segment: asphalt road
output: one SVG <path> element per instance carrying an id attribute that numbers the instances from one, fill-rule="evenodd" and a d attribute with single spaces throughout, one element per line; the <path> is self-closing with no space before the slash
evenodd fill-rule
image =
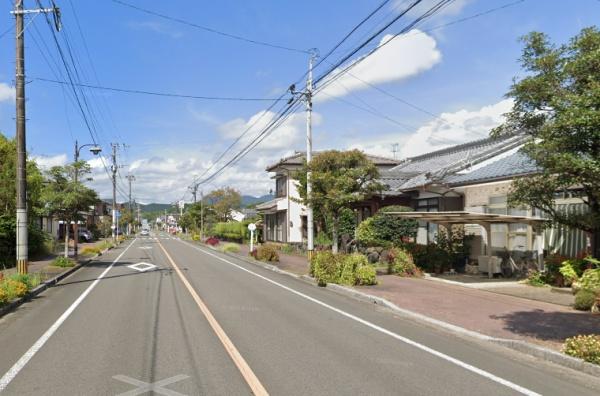
<path id="1" fill-rule="evenodd" d="M 59 284 L 0 320 L 0 388 L 6 395 L 135 395 L 140 394 L 181 395 L 217 394 L 232 395 L 267 392 L 274 395 L 338 394 L 399 395 L 499 395 L 522 394 L 567 395 L 599 395 L 600 389 L 598 379 L 490 345 L 463 339 L 395 316 L 390 312 L 222 254 L 165 236 L 142 238 L 123 245 L 99 261 L 80 270 Z M 143 262 L 156 266 L 143 271 Z"/>

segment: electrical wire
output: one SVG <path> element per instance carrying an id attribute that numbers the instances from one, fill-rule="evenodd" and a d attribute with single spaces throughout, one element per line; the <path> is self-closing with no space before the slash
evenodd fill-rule
<path id="1" fill-rule="evenodd" d="M 282 101 L 287 99 L 279 98 L 255 98 L 233 97 L 204 96 L 200 95 L 178 94 L 145 90 L 129 89 L 96 85 L 80 83 L 75 83 L 76 86 L 94 89 L 118 92 L 125 93 L 146 95 L 167 97 L 204 100 L 225 101 Z M 31 80 L 67 85 L 71 84 L 66 81 L 61 81 L 47 78 L 35 77 Z"/>
<path id="2" fill-rule="evenodd" d="M 229 33 L 188 21 L 144 8 L 119 0 L 110 0 L 114 3 L 151 15 L 174 22 L 215 34 L 225 37 L 257 45 L 298 53 L 310 53 L 306 50 L 304 50 L 266 42 L 247 38 L 237 35 Z"/>

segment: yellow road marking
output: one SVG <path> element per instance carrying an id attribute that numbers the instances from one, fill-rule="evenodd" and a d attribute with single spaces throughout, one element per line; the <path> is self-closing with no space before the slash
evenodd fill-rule
<path id="1" fill-rule="evenodd" d="M 221 327 L 206 305 L 196 292 L 159 240 L 158 244 L 177 273 L 201 311 L 204 315 L 214 331 L 247 383 L 250 387 L 254 395 L 261 396 L 268 396 L 268 393 L 250 367 Z"/>

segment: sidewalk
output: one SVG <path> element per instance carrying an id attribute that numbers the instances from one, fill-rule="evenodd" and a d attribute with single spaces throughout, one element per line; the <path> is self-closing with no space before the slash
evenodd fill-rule
<path id="1" fill-rule="evenodd" d="M 423 279 L 411 278 L 403 278 L 393 275 L 378 276 L 379 284 L 375 286 L 356 287 L 360 291 L 386 299 L 398 306 L 427 316 L 439 320 L 493 337 L 521 340 L 559 350 L 565 338 L 580 334 L 600 333 L 600 316 L 574 310 L 566 306 L 537 301 L 476 289 Z"/>
<path id="2" fill-rule="evenodd" d="M 304 256 L 283 254 L 284 253 L 279 252 L 280 261 L 276 263 L 271 263 L 276 265 L 280 269 L 286 271 L 291 272 L 298 275 L 303 275 L 308 274 L 309 270 L 309 265 L 306 257 Z M 240 244 L 240 250 L 237 254 L 244 257 L 248 257 L 250 249 L 248 245 L 244 244 Z"/>

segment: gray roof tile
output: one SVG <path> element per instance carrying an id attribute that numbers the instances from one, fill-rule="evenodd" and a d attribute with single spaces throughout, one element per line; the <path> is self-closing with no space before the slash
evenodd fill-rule
<path id="1" fill-rule="evenodd" d="M 482 181 L 488 181 L 507 178 L 514 176 L 536 173 L 539 169 L 536 165 L 534 161 L 525 154 L 521 152 L 517 152 L 507 157 L 502 158 L 474 171 L 464 174 L 457 174 L 450 177 L 446 180 L 452 185 L 459 185 Z"/>

